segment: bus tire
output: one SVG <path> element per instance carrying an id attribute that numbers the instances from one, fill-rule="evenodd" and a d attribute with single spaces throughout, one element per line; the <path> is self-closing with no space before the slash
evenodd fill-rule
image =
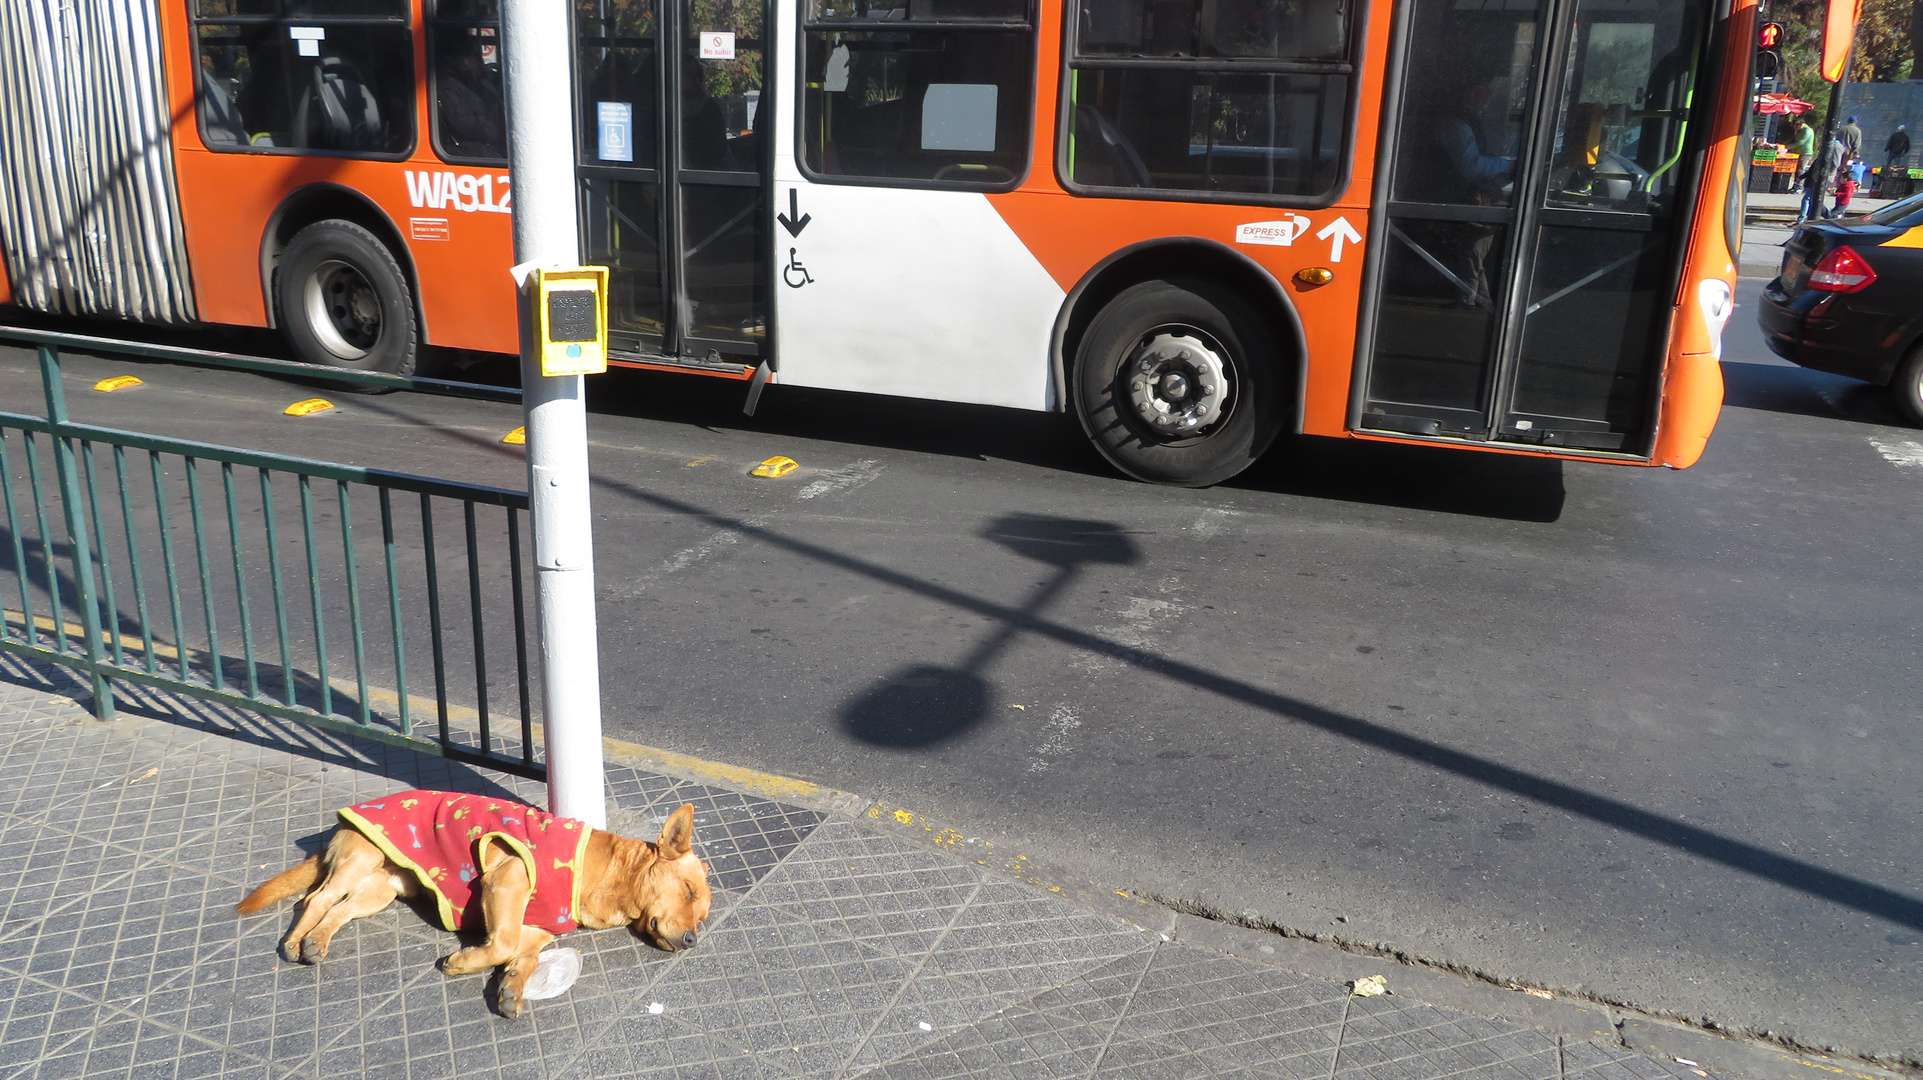
<path id="1" fill-rule="evenodd" d="M 318 365 L 406 376 L 414 372 L 418 357 L 418 327 L 411 292 L 405 275 L 390 249 L 366 228 L 346 220 L 325 220 L 303 228 L 286 247 L 275 275 L 276 298 L 284 334 L 300 360 Z"/>
<path id="2" fill-rule="evenodd" d="M 1100 453 L 1120 471 L 1144 482 L 1202 488 L 1230 478 L 1252 464 L 1270 447 L 1280 429 L 1279 364 L 1273 334 L 1240 299 L 1197 279 L 1152 279 L 1124 289 L 1094 317 L 1083 336 L 1075 358 L 1071 396 L 1083 428 Z"/>
<path id="3" fill-rule="evenodd" d="M 1898 366 L 1890 387 L 1896 407 L 1905 421 L 1914 426 L 1923 427 L 1923 342 L 1919 342 Z"/>

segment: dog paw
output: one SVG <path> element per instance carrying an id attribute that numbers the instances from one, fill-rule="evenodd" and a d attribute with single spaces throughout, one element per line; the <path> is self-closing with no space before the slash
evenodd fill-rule
<path id="1" fill-rule="evenodd" d="M 301 940 L 299 950 L 299 961 L 306 964 L 318 964 L 324 960 L 328 952 L 328 941 L 322 938 L 311 936 Z"/>
<path id="2" fill-rule="evenodd" d="M 497 1001 L 498 1007 L 501 1014 L 508 1019 L 518 1019 L 525 1010 L 525 1003 L 518 989 L 504 982 L 499 991 Z"/>

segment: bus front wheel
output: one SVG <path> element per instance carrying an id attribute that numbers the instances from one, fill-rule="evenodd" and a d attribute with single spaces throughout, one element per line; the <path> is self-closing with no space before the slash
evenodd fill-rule
<path id="1" fill-rule="evenodd" d="M 410 289 L 395 256 L 371 231 L 345 220 L 326 220 L 301 229 L 284 252 L 275 280 L 282 329 L 299 358 L 307 363 L 408 376 L 415 370 L 418 332 Z"/>
<path id="2" fill-rule="evenodd" d="M 1167 279 L 1142 282 L 1123 290 L 1094 317 L 1083 336 L 1074 364 L 1073 400 L 1083 428 L 1103 456 L 1121 472 L 1145 482 L 1201 488 L 1230 478 L 1252 464 L 1272 443 L 1280 428 L 1278 365 L 1273 335 L 1240 299 L 1197 280 Z"/>

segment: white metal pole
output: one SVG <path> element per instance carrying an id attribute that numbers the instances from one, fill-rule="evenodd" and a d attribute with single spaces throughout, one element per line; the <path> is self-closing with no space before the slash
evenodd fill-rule
<path id="1" fill-rule="evenodd" d="M 525 294 L 520 309 L 522 382 L 535 574 L 535 604 L 549 790 L 549 811 L 602 829 L 606 822 L 584 388 L 582 376 L 543 377 Z M 572 266 L 579 262 L 574 160 L 569 26 L 567 0 L 505 0 L 503 15 L 515 257 L 517 265 Z"/>

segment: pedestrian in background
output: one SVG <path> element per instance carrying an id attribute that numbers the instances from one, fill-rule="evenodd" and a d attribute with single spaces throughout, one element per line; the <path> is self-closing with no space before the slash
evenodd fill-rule
<path id="1" fill-rule="evenodd" d="M 1835 201 L 1831 210 L 1823 216 L 1830 218 L 1844 217 L 1858 185 L 1852 173 L 1844 172 L 1836 183 Z"/>
<path id="2" fill-rule="evenodd" d="M 1886 142 L 1884 149 L 1886 162 L 1880 174 L 1878 188 L 1884 191 L 1894 190 L 1887 187 L 1897 175 L 1911 149 L 1911 142 L 1906 130 L 1906 125 L 1899 124 Z M 1908 170 L 1904 169 L 1906 179 Z"/>
<path id="3" fill-rule="evenodd" d="M 1816 133 L 1812 125 L 1798 116 L 1794 121 L 1789 144 L 1791 149 L 1797 156 L 1795 179 L 1795 187 L 1803 193 L 1798 216 L 1800 220 L 1815 217 L 1820 204 L 1820 194 L 1812 191 L 1812 174 L 1816 161 Z"/>
<path id="4" fill-rule="evenodd" d="M 1850 115 L 1845 124 L 1837 130 L 1836 135 L 1843 143 L 1846 151 L 1846 161 L 1861 157 L 1863 134 L 1858 124 L 1858 116 Z"/>

